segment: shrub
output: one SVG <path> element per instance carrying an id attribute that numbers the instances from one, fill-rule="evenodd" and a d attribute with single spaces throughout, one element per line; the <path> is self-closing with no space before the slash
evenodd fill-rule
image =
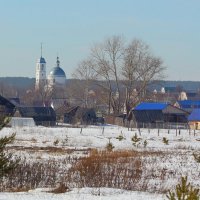
<path id="1" fill-rule="evenodd" d="M 115 138 L 118 139 L 120 141 L 126 138 L 123 137 L 123 135 L 119 135 L 119 136 Z"/>
<path id="2" fill-rule="evenodd" d="M 49 192 L 57 194 L 61 193 L 64 193 L 69 191 L 69 189 L 65 184 L 61 183 L 60 182 L 59 186 Z"/>
<path id="3" fill-rule="evenodd" d="M 132 138 L 131 140 L 132 140 L 134 146 L 137 147 L 139 146 L 141 140 L 142 139 L 138 137 L 136 133 L 135 134 Z"/>
<path id="4" fill-rule="evenodd" d="M 169 140 L 165 137 L 163 137 L 163 140 L 162 140 L 164 144 L 168 145 L 169 144 Z"/>
<path id="5" fill-rule="evenodd" d="M 108 187 L 124 189 L 135 189 L 139 186 L 138 184 L 141 179 L 142 175 L 142 161 L 140 156 L 138 152 L 132 151 L 114 151 L 110 152 L 106 151 L 94 151 L 87 157 L 81 158 L 70 170 L 70 176 L 69 180 L 73 180 L 73 187 L 93 187 L 97 188 L 102 187 Z"/>
<path id="6" fill-rule="evenodd" d="M 52 143 L 56 146 L 57 146 L 59 142 L 59 140 L 57 139 Z"/>
<path id="7" fill-rule="evenodd" d="M 145 149 L 148 143 L 146 139 L 143 143 L 144 147 Z"/>
<path id="8" fill-rule="evenodd" d="M 169 191 L 167 195 L 166 195 L 169 200 L 199 200 L 200 198 L 199 189 L 195 189 L 190 183 L 187 183 L 187 177 L 182 177 L 181 179 L 181 183 L 177 184 L 176 187 L 175 192 L 173 192 Z"/>
<path id="9" fill-rule="evenodd" d="M 196 161 L 196 162 L 200 163 L 200 153 L 193 153 L 194 158 Z"/>
<path id="10" fill-rule="evenodd" d="M 114 145 L 109 141 L 106 146 L 106 150 L 110 152 L 111 151 L 114 149 Z"/>

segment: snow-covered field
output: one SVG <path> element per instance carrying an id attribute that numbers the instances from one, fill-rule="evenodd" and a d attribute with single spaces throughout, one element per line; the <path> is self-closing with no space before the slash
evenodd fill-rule
<path id="1" fill-rule="evenodd" d="M 55 194 L 44 192 L 46 191 L 42 189 L 38 189 L 27 192 L 9 193 L 0 193 L 0 200 L 123 200 L 162 200 L 164 199 L 164 195 L 158 194 L 153 194 L 142 192 L 138 192 L 126 191 L 117 189 L 105 188 L 101 188 L 100 194 L 99 196 L 98 190 L 100 189 L 88 188 L 84 188 L 82 189 L 75 189 L 72 191 L 65 193 L 59 194 Z"/>
<path id="2" fill-rule="evenodd" d="M 128 130 L 127 128 L 116 126 L 95 126 L 75 128 L 65 126 L 61 127 L 51 128 L 42 127 L 4 128 L 0 133 L 2 137 L 16 132 L 16 139 L 14 143 L 7 148 L 21 158 L 25 158 L 28 162 L 39 163 L 46 162 L 53 159 L 60 164 L 63 168 L 69 169 L 72 163 L 66 163 L 66 159 L 77 158 L 86 156 L 91 149 L 105 150 L 106 146 L 110 140 L 113 145 L 115 150 L 135 150 L 141 152 L 142 168 L 143 171 L 139 182 L 138 183 L 138 188 L 145 186 L 146 189 L 142 191 L 131 191 L 108 188 L 81 188 L 83 189 L 70 188 L 70 191 L 62 194 L 56 194 L 45 192 L 45 189 L 36 189 L 25 192 L 5 193 L 0 193 L 0 200 L 35 199 L 33 200 L 46 199 L 94 199 L 108 200 L 127 199 L 133 199 L 138 200 L 142 199 L 155 200 L 166 199 L 164 194 L 159 193 L 171 189 L 175 186 L 182 176 L 188 176 L 188 180 L 197 187 L 200 187 L 200 164 L 195 161 L 193 153 L 200 152 L 200 131 L 195 131 L 180 130 L 150 129 L 141 129 L 140 132 L 136 129 Z M 140 140 L 135 147 L 131 139 L 136 133 Z M 163 143 L 163 136 L 168 140 L 168 144 Z M 143 155 L 142 152 L 148 152 Z M 119 140 L 119 136 L 123 139 Z"/>

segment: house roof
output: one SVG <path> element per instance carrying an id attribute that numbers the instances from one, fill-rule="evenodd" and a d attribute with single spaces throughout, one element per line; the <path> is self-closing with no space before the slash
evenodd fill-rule
<path id="1" fill-rule="evenodd" d="M 13 97 L 8 99 L 13 105 L 18 106 L 20 105 L 20 99 L 17 97 Z"/>
<path id="2" fill-rule="evenodd" d="M 15 107 L 16 106 L 7 99 L 0 95 L 0 105 L 3 105 L 9 108 L 14 109 Z"/>
<path id="3" fill-rule="evenodd" d="M 160 102 L 162 103 L 156 102 L 143 102 L 141 103 L 134 108 L 134 110 L 162 110 L 166 108 L 169 104 L 168 103 L 164 103 Z"/>
<path id="4" fill-rule="evenodd" d="M 180 106 L 180 107 L 184 109 L 185 108 L 200 108 L 200 100 L 181 100 L 183 101 L 178 101 L 178 103 Z"/>
<path id="5" fill-rule="evenodd" d="M 200 109 L 194 109 L 190 115 L 188 117 L 188 121 L 200 121 Z"/>
<path id="6" fill-rule="evenodd" d="M 9 115 L 9 116 L 14 114 L 15 109 L 15 105 L 12 103 L 7 99 L 0 95 L 0 106 L 3 106 L 4 107 L 3 112 L 1 109 L 0 114 L 1 115 Z"/>
<path id="7" fill-rule="evenodd" d="M 18 109 L 22 117 L 31 117 L 35 119 L 33 120 L 44 121 L 53 121 L 51 120 L 55 121 L 56 119 L 55 111 L 54 111 L 52 107 L 18 107 Z"/>

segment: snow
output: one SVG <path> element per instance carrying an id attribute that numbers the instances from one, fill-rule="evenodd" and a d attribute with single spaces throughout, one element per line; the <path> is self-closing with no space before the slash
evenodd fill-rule
<path id="1" fill-rule="evenodd" d="M 127 200 L 142 200 L 146 199 L 151 200 L 163 200 L 164 196 L 165 195 L 157 194 L 153 194 L 142 192 L 138 192 L 126 191 L 117 189 L 105 188 L 99 188 L 101 189 L 95 188 L 89 188 L 77 189 L 75 188 L 74 190 L 69 192 L 60 194 L 56 194 L 45 192 L 44 191 L 46 190 L 40 189 L 32 190 L 28 192 L 8 193 L 0 193 L 0 200 L 52 200 L 122 200 L 120 199 Z"/>
<path id="2" fill-rule="evenodd" d="M 148 142 L 148 148 L 153 149 L 161 150 L 174 149 L 195 149 L 200 150 L 200 133 L 196 131 L 195 136 L 193 132 L 190 132 L 186 130 L 181 130 L 180 134 L 174 130 L 170 130 L 170 133 L 168 135 L 168 130 L 163 129 L 159 130 L 159 136 L 157 129 L 152 129 L 149 134 L 147 129 L 141 129 L 140 133 L 136 128 L 129 132 L 127 128 L 115 126 L 97 127 L 91 126 L 93 127 L 79 128 L 70 128 L 66 127 L 58 128 L 36 127 L 28 127 L 4 128 L 1 132 L 1 136 L 7 135 L 12 133 L 16 133 L 16 140 L 15 145 L 32 146 L 41 146 L 41 147 L 53 145 L 53 141 L 58 140 L 60 146 L 63 141 L 68 138 L 67 146 L 71 148 L 85 148 L 83 147 L 92 148 L 105 148 L 105 146 L 110 140 L 117 149 L 133 149 L 131 139 L 136 132 L 138 137 L 142 138 L 142 141 L 147 140 Z M 169 145 L 163 145 L 162 140 L 165 136 L 169 141 Z M 120 141 L 115 138 L 120 135 L 124 136 L 125 140 Z M 36 139 L 35 143 L 31 142 Z"/>
<path id="3" fill-rule="evenodd" d="M 60 194 L 56 194 L 45 192 L 47 190 L 40 188 L 26 192 L 22 192 L 8 193 L 4 192 L 0 193 L 0 200 L 21 200 L 26 199 L 33 200 L 50 199 L 54 200 L 61 199 L 79 200 L 88 199 L 114 200 L 123 199 L 123 200 L 130 199 L 138 200 L 142 199 L 155 200 L 165 199 L 165 194 L 159 194 L 154 191 L 159 191 L 160 186 L 164 190 L 169 188 L 173 188 L 177 183 L 181 176 L 188 176 L 189 181 L 195 186 L 200 187 L 200 164 L 195 161 L 192 153 L 200 151 L 200 131 L 179 130 L 155 129 L 140 129 L 140 131 L 136 129 L 129 130 L 123 127 L 110 125 L 106 126 L 93 126 L 73 128 L 66 125 L 52 128 L 39 126 L 33 127 L 20 127 L 4 128 L 0 133 L 1 137 L 15 133 L 16 133 L 16 138 L 13 144 L 9 146 L 11 151 L 17 156 L 23 157 L 32 162 L 43 162 L 52 158 L 60 161 L 66 158 L 66 156 L 76 157 L 85 156 L 90 149 L 93 148 L 101 150 L 104 150 L 109 140 L 114 146 L 114 150 L 132 150 L 152 152 L 162 152 L 161 154 L 143 157 L 144 164 L 143 166 L 144 172 L 142 178 L 143 182 L 147 181 L 147 192 L 135 191 L 131 191 L 109 188 L 80 188 L 82 189 L 71 188 L 70 192 Z M 140 143 L 137 147 L 133 146 L 131 139 L 135 134 L 141 139 Z M 64 153 L 43 150 L 50 147 L 62 148 L 66 151 Z M 169 140 L 169 144 L 167 145 L 163 143 L 163 136 Z M 149 175 L 150 174 L 155 178 L 150 178 L 149 180 L 145 180 Z M 123 136 L 123 140 L 119 141 L 118 136 Z M 144 141 L 147 140 L 147 147 L 144 147 Z M 70 168 L 71 164 L 66 164 L 65 167 Z M 164 178 L 161 181 L 162 174 Z"/>

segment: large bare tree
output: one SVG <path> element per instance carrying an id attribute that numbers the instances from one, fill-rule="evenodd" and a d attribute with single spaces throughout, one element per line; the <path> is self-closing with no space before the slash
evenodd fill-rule
<path id="1" fill-rule="evenodd" d="M 120 72 L 121 65 L 122 67 L 123 59 L 124 43 L 122 38 L 118 36 L 113 36 L 113 37 L 106 39 L 103 43 L 94 45 L 91 50 L 91 60 L 93 61 L 94 65 L 94 69 L 96 72 L 99 79 L 99 80 L 103 80 L 103 82 L 99 82 L 99 86 L 100 86 L 106 91 L 108 95 L 109 112 L 110 114 L 111 106 L 114 113 L 119 113 L 121 109 L 122 105 L 121 97 L 120 84 L 121 70 Z"/>
<path id="2" fill-rule="evenodd" d="M 162 60 L 159 58 L 154 56 L 151 51 L 147 44 L 140 40 L 134 40 L 129 44 L 126 47 L 124 41 L 120 36 L 114 36 L 107 39 L 103 42 L 99 44 L 95 44 L 91 49 L 90 57 L 80 65 L 76 71 L 76 75 L 77 74 L 86 80 L 95 79 L 99 81 L 95 82 L 106 92 L 108 97 L 109 114 L 112 108 L 113 113 L 117 114 L 121 112 L 124 106 L 124 100 L 125 102 L 127 114 L 132 106 L 140 101 L 145 99 L 147 86 L 154 80 L 159 79 L 163 73 L 164 69 Z"/>
<path id="3" fill-rule="evenodd" d="M 163 78 L 163 73 L 165 68 L 161 59 L 153 55 L 148 45 L 143 42 L 143 41 L 135 39 L 128 46 L 125 50 L 124 53 L 124 64 L 122 68 L 122 72 L 126 89 L 126 109 L 128 113 L 130 109 L 130 108 L 139 102 L 146 99 L 146 91 L 147 87 L 152 81 L 157 80 Z"/>

